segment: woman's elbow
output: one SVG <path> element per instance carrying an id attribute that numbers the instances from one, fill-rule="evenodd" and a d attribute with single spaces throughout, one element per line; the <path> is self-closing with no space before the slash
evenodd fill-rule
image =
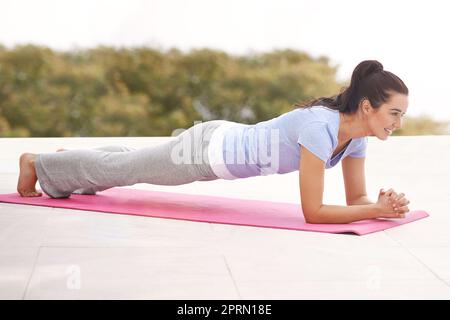
<path id="1" fill-rule="evenodd" d="M 319 211 L 318 209 L 316 210 L 306 209 L 304 208 L 302 209 L 304 218 L 306 223 L 311 224 L 318 224 L 323 223 L 320 219 L 320 217 L 318 211 Z"/>
<path id="2" fill-rule="evenodd" d="M 306 216 L 305 214 L 305 222 L 309 224 L 318 224 L 323 223 L 318 219 L 316 218 L 318 217 L 312 216 Z"/>

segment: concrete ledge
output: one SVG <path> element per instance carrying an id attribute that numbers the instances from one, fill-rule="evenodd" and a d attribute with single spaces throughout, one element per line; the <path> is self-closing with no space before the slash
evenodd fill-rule
<path id="1" fill-rule="evenodd" d="M 411 202 L 410 209 L 423 209 L 430 213 L 429 218 L 382 232 L 362 237 L 202 223 L 28 206 L 0 203 L 0 298 L 9 299 L 209 299 L 315 299 L 342 298 L 365 299 L 450 299 L 450 168 L 450 136 L 391 137 L 384 142 L 370 136 L 366 162 L 367 195 L 374 200 L 380 188 L 392 188 L 405 193 Z M 0 193 L 16 192 L 19 155 L 24 152 L 53 152 L 59 148 L 89 148 L 113 144 L 125 145 L 139 148 L 153 145 L 172 138 L 166 137 L 115 138 L 0 138 Z M 288 174 L 249 178 L 240 180 L 199 182 L 173 187 L 139 184 L 132 187 L 147 189 L 299 203 L 298 172 Z M 324 202 L 330 204 L 346 204 L 340 164 L 326 172 Z"/>

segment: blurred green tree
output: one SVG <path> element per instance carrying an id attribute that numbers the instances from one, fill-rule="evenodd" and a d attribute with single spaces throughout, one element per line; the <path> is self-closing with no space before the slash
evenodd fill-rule
<path id="1" fill-rule="evenodd" d="M 315 97 L 333 95 L 345 84 L 336 81 L 336 67 L 331 66 L 327 57 L 314 58 L 306 53 L 288 49 L 265 53 L 234 56 L 218 50 L 199 49 L 184 53 L 176 49 L 163 51 L 145 47 L 125 48 L 98 47 L 93 49 L 57 52 L 45 47 L 30 45 L 19 46 L 9 49 L 0 45 L 0 136 L 7 137 L 132 136 L 169 136 L 175 129 L 191 127 L 195 121 L 222 119 L 246 123 L 254 123 L 270 119 L 293 109 L 293 102 L 308 100 Z M 395 134 L 438 134 L 445 131 L 446 126 L 430 118 L 406 119 L 404 128 Z"/>

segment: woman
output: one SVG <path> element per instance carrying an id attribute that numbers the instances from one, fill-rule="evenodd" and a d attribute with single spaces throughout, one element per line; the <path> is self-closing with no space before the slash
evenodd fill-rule
<path id="1" fill-rule="evenodd" d="M 370 202 L 367 197 L 365 184 L 364 165 L 367 136 L 375 136 L 384 141 L 395 130 L 401 127 L 401 117 L 406 113 L 408 106 L 408 89 L 400 78 L 388 71 L 378 61 L 368 60 L 360 63 L 353 72 L 350 85 L 337 96 L 320 98 L 270 120 L 251 125 L 222 120 L 215 120 L 196 124 L 170 141 L 156 146 L 139 149 L 111 146 L 87 150 L 57 150 L 62 152 L 37 154 L 25 153 L 20 156 L 20 172 L 17 189 L 20 195 L 26 197 L 42 196 L 34 187 L 38 179 L 43 192 L 54 198 L 68 198 L 71 193 L 90 194 L 116 186 L 124 186 L 142 183 L 165 185 L 178 185 L 198 181 L 208 181 L 218 179 L 235 179 L 276 173 L 281 174 L 299 170 L 301 203 L 306 223 L 345 223 L 374 218 L 405 218 L 409 202 L 403 193 L 398 194 L 392 189 L 385 191 L 381 189 L 376 203 Z M 326 205 L 322 203 L 324 184 L 324 170 L 333 167 L 342 160 L 347 206 Z"/>

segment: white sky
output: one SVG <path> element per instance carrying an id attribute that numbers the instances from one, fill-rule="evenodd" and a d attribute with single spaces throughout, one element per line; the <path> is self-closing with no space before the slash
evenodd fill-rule
<path id="1" fill-rule="evenodd" d="M 44 45 L 61 50 L 94 47 L 100 44 L 116 46 L 139 46 L 146 45 L 163 49 L 176 47 L 185 51 L 191 48 L 207 47 L 237 54 L 266 51 L 276 48 L 291 48 L 305 51 L 315 57 L 322 55 L 328 56 L 334 65 L 339 65 L 338 79 L 349 78 L 354 67 L 364 59 L 376 59 L 383 63 L 385 69 L 393 72 L 402 78 L 410 90 L 409 115 L 427 114 L 438 120 L 450 120 L 450 105 L 446 94 L 450 92 L 450 85 L 447 78 L 450 73 L 450 47 L 447 33 L 450 28 L 450 2 L 443 0 L 416 1 L 412 0 L 380 0 L 376 1 L 350 0 L 137 0 L 0 0 L 0 43 L 10 48 L 16 44 L 32 43 Z"/>

